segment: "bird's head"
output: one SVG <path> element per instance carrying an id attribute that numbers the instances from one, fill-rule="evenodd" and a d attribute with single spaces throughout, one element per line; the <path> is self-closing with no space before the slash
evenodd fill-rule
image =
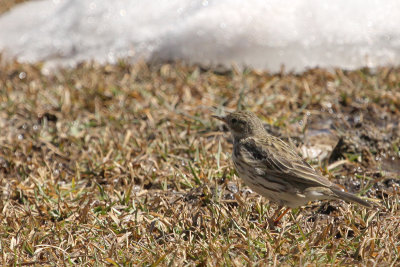
<path id="1" fill-rule="evenodd" d="M 240 139 L 259 135 L 265 133 L 265 130 L 262 123 L 255 114 L 249 111 L 237 111 L 229 114 L 225 116 L 212 116 L 222 121 L 227 125 L 231 132 L 235 140 L 240 140 Z"/>

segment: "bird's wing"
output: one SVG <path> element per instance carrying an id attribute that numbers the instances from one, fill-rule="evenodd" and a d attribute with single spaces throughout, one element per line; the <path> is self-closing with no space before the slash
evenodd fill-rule
<path id="1" fill-rule="evenodd" d="M 265 171 L 266 176 L 270 179 L 285 181 L 303 188 L 318 186 L 327 187 L 331 187 L 332 183 L 327 179 L 318 174 L 311 166 L 298 155 L 295 152 L 290 146 L 280 139 L 272 136 L 269 136 L 265 138 L 249 138 L 243 139 L 240 143 L 242 154 L 250 164 L 250 165 Z"/>

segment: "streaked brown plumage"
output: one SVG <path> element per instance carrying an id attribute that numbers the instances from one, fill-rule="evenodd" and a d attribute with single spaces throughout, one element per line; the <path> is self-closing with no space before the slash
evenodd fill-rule
<path id="1" fill-rule="evenodd" d="M 287 144 L 282 140 L 267 133 L 262 124 L 255 114 L 248 111 L 240 111 L 231 113 L 224 117 L 214 116 L 227 124 L 234 138 L 234 144 L 232 157 L 237 173 L 249 187 L 259 194 L 280 205 L 294 208 L 305 205 L 310 201 L 329 199 L 339 199 L 360 204 L 367 207 L 371 206 L 369 203 L 354 195 L 346 192 L 319 174 L 305 161 Z"/>

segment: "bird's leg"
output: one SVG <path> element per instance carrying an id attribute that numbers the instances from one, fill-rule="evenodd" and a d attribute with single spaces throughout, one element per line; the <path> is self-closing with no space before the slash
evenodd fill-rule
<path id="1" fill-rule="evenodd" d="M 278 216 L 274 221 L 274 225 L 277 225 L 279 222 L 283 217 L 290 209 L 291 208 L 288 208 Z M 280 209 L 276 210 L 279 211 L 283 208 L 281 206 Z"/>
<path id="2" fill-rule="evenodd" d="M 272 216 L 273 217 L 269 217 L 275 221 L 275 218 L 277 218 L 281 212 L 283 208 L 283 206 L 279 205 L 278 207 Z"/>

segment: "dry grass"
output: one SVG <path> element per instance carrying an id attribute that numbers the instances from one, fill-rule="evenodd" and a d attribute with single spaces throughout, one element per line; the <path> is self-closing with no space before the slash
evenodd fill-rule
<path id="1" fill-rule="evenodd" d="M 257 265 L 331 265 L 398 265 L 400 249 L 400 217 L 398 191 L 400 80 L 400 69 L 382 69 L 374 73 L 364 70 L 351 72 L 314 70 L 301 75 L 272 75 L 250 71 L 218 74 L 195 67 L 185 67 L 178 64 L 157 66 L 122 64 L 104 67 L 88 64 L 47 76 L 41 74 L 39 65 L 9 63 L 0 68 L 0 145 L 1 225 L 0 246 L 2 265 L 126 265 L 130 266 L 183 265 L 226 266 Z M 272 132 L 285 138 L 291 137 L 298 147 L 302 146 L 312 125 L 330 120 L 336 123 L 334 129 L 346 145 L 337 148 L 336 154 L 314 163 L 325 175 L 355 191 L 366 193 L 368 197 L 382 200 L 382 208 L 369 210 L 341 202 L 313 203 L 284 217 L 282 225 L 274 229 L 268 225 L 268 219 L 276 209 L 275 205 L 247 190 L 235 175 L 230 160 L 231 145 L 229 135 L 219 123 L 210 118 L 210 114 L 245 106 L 263 118 Z"/>
<path id="2" fill-rule="evenodd" d="M 301 75 L 273 75 L 248 71 L 221 74 L 176 64 L 159 66 L 135 65 L 99 66 L 86 64 L 48 76 L 42 76 L 39 65 L 9 63 L 0 67 L 0 157 L 1 215 L 0 251 L 3 265 L 141 265 L 145 266 L 168 265 L 240 266 L 245 265 L 399 265 L 400 242 L 399 179 L 400 69 L 381 69 L 374 73 L 364 70 L 351 72 L 314 70 Z M 246 189 L 235 175 L 230 162 L 230 138 L 221 125 L 209 117 L 212 113 L 247 107 L 264 119 L 271 133 L 293 141 L 300 148 L 336 149 L 313 163 L 322 173 L 336 182 L 381 202 L 381 207 L 370 210 L 340 202 L 313 203 L 284 217 L 282 224 L 278 228 L 269 227 L 268 220 L 277 207 Z M 19 1 L 7 0 L 0 3 L 0 14 Z"/>

